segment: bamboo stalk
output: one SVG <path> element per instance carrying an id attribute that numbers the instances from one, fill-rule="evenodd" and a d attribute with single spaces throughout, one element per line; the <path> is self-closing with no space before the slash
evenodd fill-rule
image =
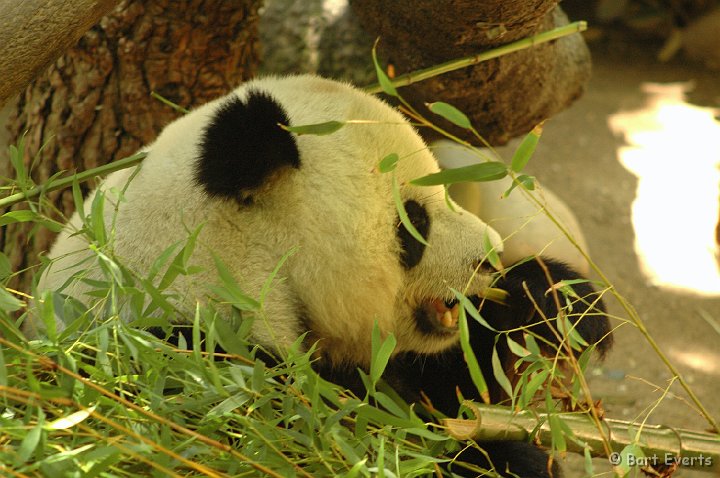
<path id="1" fill-rule="evenodd" d="M 603 432 L 599 431 L 597 426 L 586 414 L 570 413 L 560 413 L 559 417 L 573 433 L 575 438 L 566 440 L 568 451 L 583 453 L 587 445 L 592 456 L 607 456 L 603 449 L 603 434 L 608 437 L 613 452 L 608 459 L 612 465 L 620 465 L 623 458 L 620 454 L 627 446 L 637 444 L 646 456 L 628 458 L 641 465 L 671 465 L 676 463 L 682 467 L 707 472 L 720 473 L 720 435 L 677 428 L 661 425 L 646 425 L 625 421 L 606 419 L 602 420 Z M 476 420 L 445 419 L 444 423 L 453 437 L 460 439 L 472 438 L 478 441 L 500 440 L 517 441 L 533 440 L 548 448 L 551 444 L 552 436 L 547 414 L 537 414 L 530 411 L 516 412 L 507 407 L 472 403 L 470 407 L 476 414 Z"/>
<path id="2" fill-rule="evenodd" d="M 76 181 L 79 183 L 84 182 L 96 177 L 131 167 L 140 163 L 146 156 L 147 152 L 140 152 L 133 155 L 102 166 L 81 172 L 76 174 L 52 181 L 47 184 L 33 187 L 25 192 L 21 192 L 10 195 L 0 199 L 0 210 L 26 200 L 31 199 L 41 194 L 69 187 Z"/>
<path id="3" fill-rule="evenodd" d="M 390 80 L 394 87 L 402 87 L 446 73 L 477 64 L 482 62 L 564 37 L 587 29 L 587 23 L 583 21 L 578 21 L 531 37 L 522 39 L 497 48 L 474 55 L 453 60 L 424 69 L 401 75 Z M 379 83 L 364 87 L 364 91 L 375 94 L 383 91 Z"/>

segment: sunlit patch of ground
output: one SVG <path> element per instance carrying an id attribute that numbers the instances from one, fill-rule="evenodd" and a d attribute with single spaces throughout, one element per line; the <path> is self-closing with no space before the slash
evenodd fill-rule
<path id="1" fill-rule="evenodd" d="M 720 272 L 718 266 L 715 230 L 720 210 L 720 125 L 715 118 L 717 110 L 700 107 L 685 102 L 685 94 L 692 85 L 688 83 L 656 84 L 646 83 L 642 87 L 647 96 L 647 105 L 642 109 L 612 115 L 609 120 L 610 127 L 615 133 L 623 136 L 629 146 L 619 148 L 618 157 L 621 164 L 638 178 L 637 194 L 632 206 L 632 220 L 635 233 L 635 249 L 642 269 L 649 281 L 657 286 L 675 288 L 707 295 L 720 295 Z"/>
<path id="2" fill-rule="evenodd" d="M 717 353 L 706 350 L 702 350 L 690 351 L 671 348 L 669 354 L 673 362 L 680 363 L 697 371 L 709 374 L 720 374 L 720 357 Z"/>

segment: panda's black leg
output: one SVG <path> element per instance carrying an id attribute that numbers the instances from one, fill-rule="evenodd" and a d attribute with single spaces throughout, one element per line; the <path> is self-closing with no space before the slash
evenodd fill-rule
<path id="1" fill-rule="evenodd" d="M 457 416 L 459 405 L 456 389 L 460 391 L 464 398 L 479 401 L 477 391 L 468 373 L 462 352 L 458 347 L 441 354 L 428 355 L 408 353 L 397 356 L 390 361 L 384 377 L 408 402 L 420 402 L 423 394 L 430 400 L 433 407 L 448 416 Z M 529 442 L 492 441 L 478 443 L 483 452 L 474 447 L 468 447 L 458 454 L 455 461 L 469 463 L 486 470 L 494 468 L 500 476 L 518 478 L 557 478 L 563 476 L 556 463 L 550 463 L 548 454 Z M 459 476 L 473 477 L 478 476 L 476 472 L 453 462 L 446 465 L 447 470 Z M 484 365 L 486 355 L 488 364 L 490 355 L 487 351 L 492 349 L 492 340 L 488 349 L 478 350 L 478 360 Z M 489 379 L 493 373 L 483 368 L 483 372 L 492 391 L 492 383 Z"/>
<path id="2" fill-rule="evenodd" d="M 528 260 L 510 267 L 494 286 L 509 292 L 507 304 L 499 304 L 484 300 L 481 309 L 481 315 L 494 327 L 499 330 L 508 330 L 520 327 L 528 327 L 528 331 L 536 334 L 548 344 L 556 346 L 560 343 L 556 319 L 559 314 L 558 304 L 580 335 L 589 344 L 595 344 L 596 350 L 602 358 L 612 345 L 609 320 L 605 314 L 605 307 L 596 290 L 581 275 L 565 264 L 551 259 L 540 258 Z M 574 281 L 579 279 L 582 281 L 571 284 L 572 294 L 566 295 L 556 286 L 562 281 Z M 488 332 L 477 332 L 481 335 Z"/>
<path id="3" fill-rule="evenodd" d="M 482 451 L 474 447 L 468 447 L 457 456 L 457 460 L 473 464 L 485 469 L 493 469 L 503 477 L 536 478 L 562 478 L 562 471 L 555 461 L 550 462 L 549 456 L 542 450 L 530 443 L 507 441 L 491 441 L 479 443 Z M 459 476 L 474 477 L 478 476 L 476 472 L 457 466 L 450 465 L 448 469 Z"/>

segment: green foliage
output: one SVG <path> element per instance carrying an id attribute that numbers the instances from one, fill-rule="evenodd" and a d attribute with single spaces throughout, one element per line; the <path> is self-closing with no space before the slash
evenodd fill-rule
<path id="1" fill-rule="evenodd" d="M 380 162 L 378 168 L 381 173 L 386 173 L 394 170 L 396 167 L 399 160 L 399 157 L 397 153 L 391 153 L 384 157 Z"/>
<path id="2" fill-rule="evenodd" d="M 375 67 L 376 74 L 379 84 L 381 88 L 384 93 L 390 96 L 397 97 L 399 96 L 397 91 L 391 80 L 389 78 L 380 64 L 378 60 L 376 51 L 379 38 L 375 43 L 372 49 L 372 57 L 373 63 Z"/>
<path id="3" fill-rule="evenodd" d="M 400 186 L 395 175 L 393 173 L 392 182 L 392 189 L 393 199 L 402 225 L 411 235 L 414 238 L 419 242 L 427 246 L 430 246 L 426 239 L 420 234 L 410 220 L 404 205 L 400 191 Z"/>
<path id="4" fill-rule="evenodd" d="M 506 165 L 500 162 L 494 161 L 491 161 L 445 170 L 412 180 L 411 183 L 418 186 L 430 186 L 444 184 L 453 184 L 458 182 L 477 181 L 492 181 L 504 178 L 508 174 Z"/>
<path id="5" fill-rule="evenodd" d="M 192 321 L 194 348 L 175 347 L 118 319 L 118 315 L 130 315 L 137 325 L 152 322 L 140 303 L 120 300 L 117 309 L 98 308 L 66 321 L 82 320 L 70 334 L 49 330 L 46 338 L 10 341 L 2 337 L 23 337 L 6 309 L 0 315 L 0 395 L 5 410 L 0 418 L 5 444 L 0 449 L 0 462 L 14 473 L 29 476 L 239 476 L 265 474 L 272 476 L 374 476 L 417 476 L 432 473 L 449 438 L 434 431 L 379 380 L 396 342 L 390 335 L 382 341 L 377 331 L 373 344 L 374 357 L 370 372 L 373 385 L 372 401 L 358 399 L 318 376 L 312 369 L 313 351 L 301 352 L 301 338 L 278 365 L 269 368 L 256 356 L 257 348 L 247 340 L 248 329 L 241 317 L 237 321 L 221 319 L 215 306 L 198 308 Z M 104 267 L 105 280 L 96 282 L 104 300 L 110 300 L 115 286 L 142 291 L 147 283 L 127 278 L 127 270 L 108 255 L 115 267 Z M 51 314 L 67 304 L 61 293 L 49 291 L 24 313 Z M 219 288 L 236 292 L 240 290 L 232 277 L 221 273 Z M 175 247 L 165 263 L 188 269 L 177 261 L 187 244 Z M 214 343 L 222 343 L 230 355 L 220 362 L 214 360 Z M 159 287 L 146 297 L 168 294 Z M 199 341 L 201 330 L 206 341 Z"/>
<path id="6" fill-rule="evenodd" d="M 298 135 L 303 135 L 307 134 L 312 135 L 328 135 L 337 131 L 346 125 L 346 122 L 340 121 L 329 121 L 329 122 L 307 125 L 299 125 L 295 126 L 285 125 L 281 125 L 282 128 Z"/>
<path id="7" fill-rule="evenodd" d="M 430 111 L 446 119 L 459 127 L 467 129 L 471 129 L 472 127 L 471 123 L 467 116 L 455 107 L 447 103 L 441 102 L 435 102 L 426 104 Z"/>
<path id="8" fill-rule="evenodd" d="M 542 123 L 537 126 L 526 136 L 518 147 L 513 156 L 511 163 L 511 168 L 514 172 L 519 173 L 524 169 L 534 152 L 539 141 L 542 131 Z"/>
<path id="9" fill-rule="evenodd" d="M 460 343 L 468 369 L 471 378 L 477 390 L 479 395 L 485 403 L 489 403 L 489 393 L 487 383 L 483 375 L 474 352 L 470 344 L 469 328 L 467 322 L 467 317 L 466 312 L 469 301 L 457 291 L 454 291 L 457 297 L 461 296 L 468 302 L 464 302 L 459 314 L 458 323 L 460 334 Z M 469 308 L 477 312 L 471 303 Z"/>

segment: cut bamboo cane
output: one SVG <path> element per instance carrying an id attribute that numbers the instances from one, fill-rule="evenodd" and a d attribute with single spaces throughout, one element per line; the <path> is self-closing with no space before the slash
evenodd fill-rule
<path id="1" fill-rule="evenodd" d="M 645 457 L 631 457 L 629 465 L 674 465 L 709 472 L 720 473 L 720 435 L 676 428 L 662 425 L 643 425 L 631 422 L 609 419 L 603 419 L 602 424 L 605 429 L 602 434 L 586 414 L 572 413 L 561 413 L 557 415 L 573 433 L 575 438 L 566 438 L 567 450 L 582 454 L 587 446 L 593 456 L 604 456 L 603 435 L 608 438 L 613 454 L 608 458 L 613 465 L 620 465 L 621 453 L 628 446 L 635 444 L 643 450 Z M 550 428 L 548 414 L 538 414 L 528 411 L 516 412 L 506 407 L 473 403 L 467 405 L 478 417 L 474 420 L 446 419 L 444 423 L 452 436 L 459 439 L 524 441 L 532 440 L 544 446 L 551 447 L 552 433 Z"/>

